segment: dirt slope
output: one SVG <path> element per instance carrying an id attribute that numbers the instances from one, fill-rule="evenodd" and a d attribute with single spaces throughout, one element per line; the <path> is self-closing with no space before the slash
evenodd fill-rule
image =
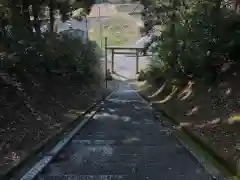
<path id="1" fill-rule="evenodd" d="M 191 131 L 192 133 L 196 135 L 216 151 L 218 155 L 219 155 L 229 162 L 233 168 L 237 167 L 238 160 L 240 156 L 239 146 L 240 138 L 239 124 L 240 120 L 240 87 L 238 82 L 240 75 L 236 71 L 221 79 L 218 83 L 213 86 L 209 87 L 199 82 L 189 82 L 184 86 L 178 87 L 163 83 L 158 85 L 141 84 L 140 88 L 142 94 L 150 99 L 153 103 L 153 104 L 161 109 L 174 119 L 179 122 L 179 126 L 173 127 L 178 130 L 181 130 L 181 127 L 185 127 Z"/>

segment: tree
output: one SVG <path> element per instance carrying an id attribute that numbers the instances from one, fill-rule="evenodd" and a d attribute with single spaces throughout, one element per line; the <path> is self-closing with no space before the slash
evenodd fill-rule
<path id="1" fill-rule="evenodd" d="M 224 5 L 225 1 L 221 0 L 199 0 L 195 1 L 191 0 L 157 0 L 153 1 L 144 1 L 145 11 L 143 12 L 146 26 L 144 31 L 148 31 L 156 25 L 159 25 L 163 27 L 161 38 L 156 38 L 145 47 L 148 48 L 153 43 L 157 44 L 154 50 L 156 50 L 159 62 L 161 61 L 160 66 L 164 66 L 159 73 L 165 73 L 169 74 L 170 71 L 171 76 L 178 77 L 208 79 L 207 81 L 211 82 L 215 81 L 221 72 L 220 71 L 220 65 L 229 61 L 236 62 L 239 57 L 236 49 L 240 47 L 240 36 L 238 32 L 240 28 L 239 14 L 235 12 L 228 6 Z M 239 3 L 236 0 L 235 5 Z"/>
<path id="2" fill-rule="evenodd" d="M 85 12 L 89 13 L 90 9 L 94 2 L 94 0 L 78 0 L 74 1 L 70 0 L 33 0 L 35 1 L 27 0 L 2 0 L 1 2 L 3 6 L 10 9 L 10 14 L 11 12 L 10 18 L 11 16 L 10 21 L 15 33 L 13 34 L 19 34 L 20 30 L 29 32 L 26 34 L 34 32 L 33 31 L 34 28 L 35 30 L 37 35 L 40 35 L 41 19 L 41 9 L 44 7 L 48 7 L 49 11 L 50 27 L 49 26 L 50 32 L 54 32 L 54 27 L 53 29 L 55 18 L 55 14 L 56 10 L 59 10 L 63 21 L 67 20 L 69 17 L 69 12 L 72 11 L 72 7 L 77 8 L 81 7 L 85 9 Z M 32 22 L 33 19 L 33 24 Z"/>
<path id="3" fill-rule="evenodd" d="M 40 9 L 41 4 L 39 0 L 37 0 L 33 3 L 35 4 L 32 4 L 32 14 L 34 19 L 33 22 L 33 26 L 36 32 L 36 35 L 39 36 L 40 36 L 41 32 L 40 27 L 41 27 L 40 16 L 40 12 L 41 14 Z"/>

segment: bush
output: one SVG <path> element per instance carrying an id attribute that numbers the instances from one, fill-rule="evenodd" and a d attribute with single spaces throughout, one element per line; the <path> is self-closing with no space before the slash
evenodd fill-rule
<path id="1" fill-rule="evenodd" d="M 148 76 L 154 81 L 159 78 L 162 77 L 166 79 L 198 79 L 211 84 L 216 81 L 218 77 L 222 74 L 221 68 L 223 64 L 228 63 L 233 64 L 238 63 L 239 55 L 238 50 L 240 46 L 240 15 L 225 6 L 221 6 L 217 10 L 216 2 L 208 1 L 197 1 L 197 2 L 186 7 L 179 6 L 178 10 L 175 11 L 176 17 L 174 21 L 170 12 L 167 23 L 162 25 L 165 27 L 161 35 L 161 40 L 157 40 L 153 51 L 157 56 L 157 61 L 160 63 L 152 65 L 149 69 Z"/>
<path id="2" fill-rule="evenodd" d="M 112 75 L 109 69 L 107 70 L 106 79 L 108 81 L 112 81 L 113 79 Z"/>
<path id="3" fill-rule="evenodd" d="M 138 81 L 142 81 L 147 80 L 146 77 L 146 71 L 145 73 L 142 69 L 139 73 L 138 77 Z"/>
<path id="4" fill-rule="evenodd" d="M 17 50 L 14 58 L 9 56 L 5 57 L 2 69 L 12 74 L 22 74 L 29 73 L 37 77 L 57 78 L 57 77 L 66 79 L 71 80 L 76 80 L 83 83 L 89 83 L 98 82 L 103 76 L 101 73 L 98 54 L 95 51 L 95 46 L 90 42 L 83 44 L 80 39 L 72 39 L 64 35 L 60 37 L 56 35 L 48 35 L 48 34 L 41 38 L 36 38 L 31 41 L 19 42 L 14 44 L 15 49 Z"/>

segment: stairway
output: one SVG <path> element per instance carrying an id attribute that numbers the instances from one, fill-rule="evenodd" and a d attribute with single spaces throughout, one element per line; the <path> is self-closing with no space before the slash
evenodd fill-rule
<path id="1" fill-rule="evenodd" d="M 168 128 L 163 125 L 154 115 L 152 111 L 141 99 L 134 90 L 127 85 L 123 83 L 119 85 L 119 89 L 108 98 L 100 110 L 80 132 L 78 132 L 68 145 L 63 149 L 55 160 L 48 166 L 44 170 L 36 179 L 41 180 L 55 179 L 60 180 L 152 180 L 208 180 L 213 179 L 198 162 L 193 157 L 171 134 Z"/>

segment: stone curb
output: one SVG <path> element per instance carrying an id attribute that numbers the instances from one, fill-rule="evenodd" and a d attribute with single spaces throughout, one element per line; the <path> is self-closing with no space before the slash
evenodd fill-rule
<path id="1" fill-rule="evenodd" d="M 89 113 L 95 108 L 99 105 L 106 99 L 116 90 L 118 86 L 117 85 L 114 89 L 109 92 L 103 97 L 95 102 L 87 108 L 86 109 L 83 114 L 79 116 L 76 120 L 71 122 L 64 127 L 64 128 L 60 130 L 54 135 L 50 137 L 49 137 L 43 141 L 31 150 L 28 156 L 24 157 L 19 163 L 4 173 L 2 175 L 0 172 L 0 179 L 3 180 L 8 180 L 12 178 L 20 169 L 24 167 L 24 165 L 39 153 L 43 150 L 46 145 L 51 143 L 55 139 L 63 134 L 66 130 L 71 128 L 75 125 L 77 120 L 79 124 L 79 120 L 80 120 Z"/>

